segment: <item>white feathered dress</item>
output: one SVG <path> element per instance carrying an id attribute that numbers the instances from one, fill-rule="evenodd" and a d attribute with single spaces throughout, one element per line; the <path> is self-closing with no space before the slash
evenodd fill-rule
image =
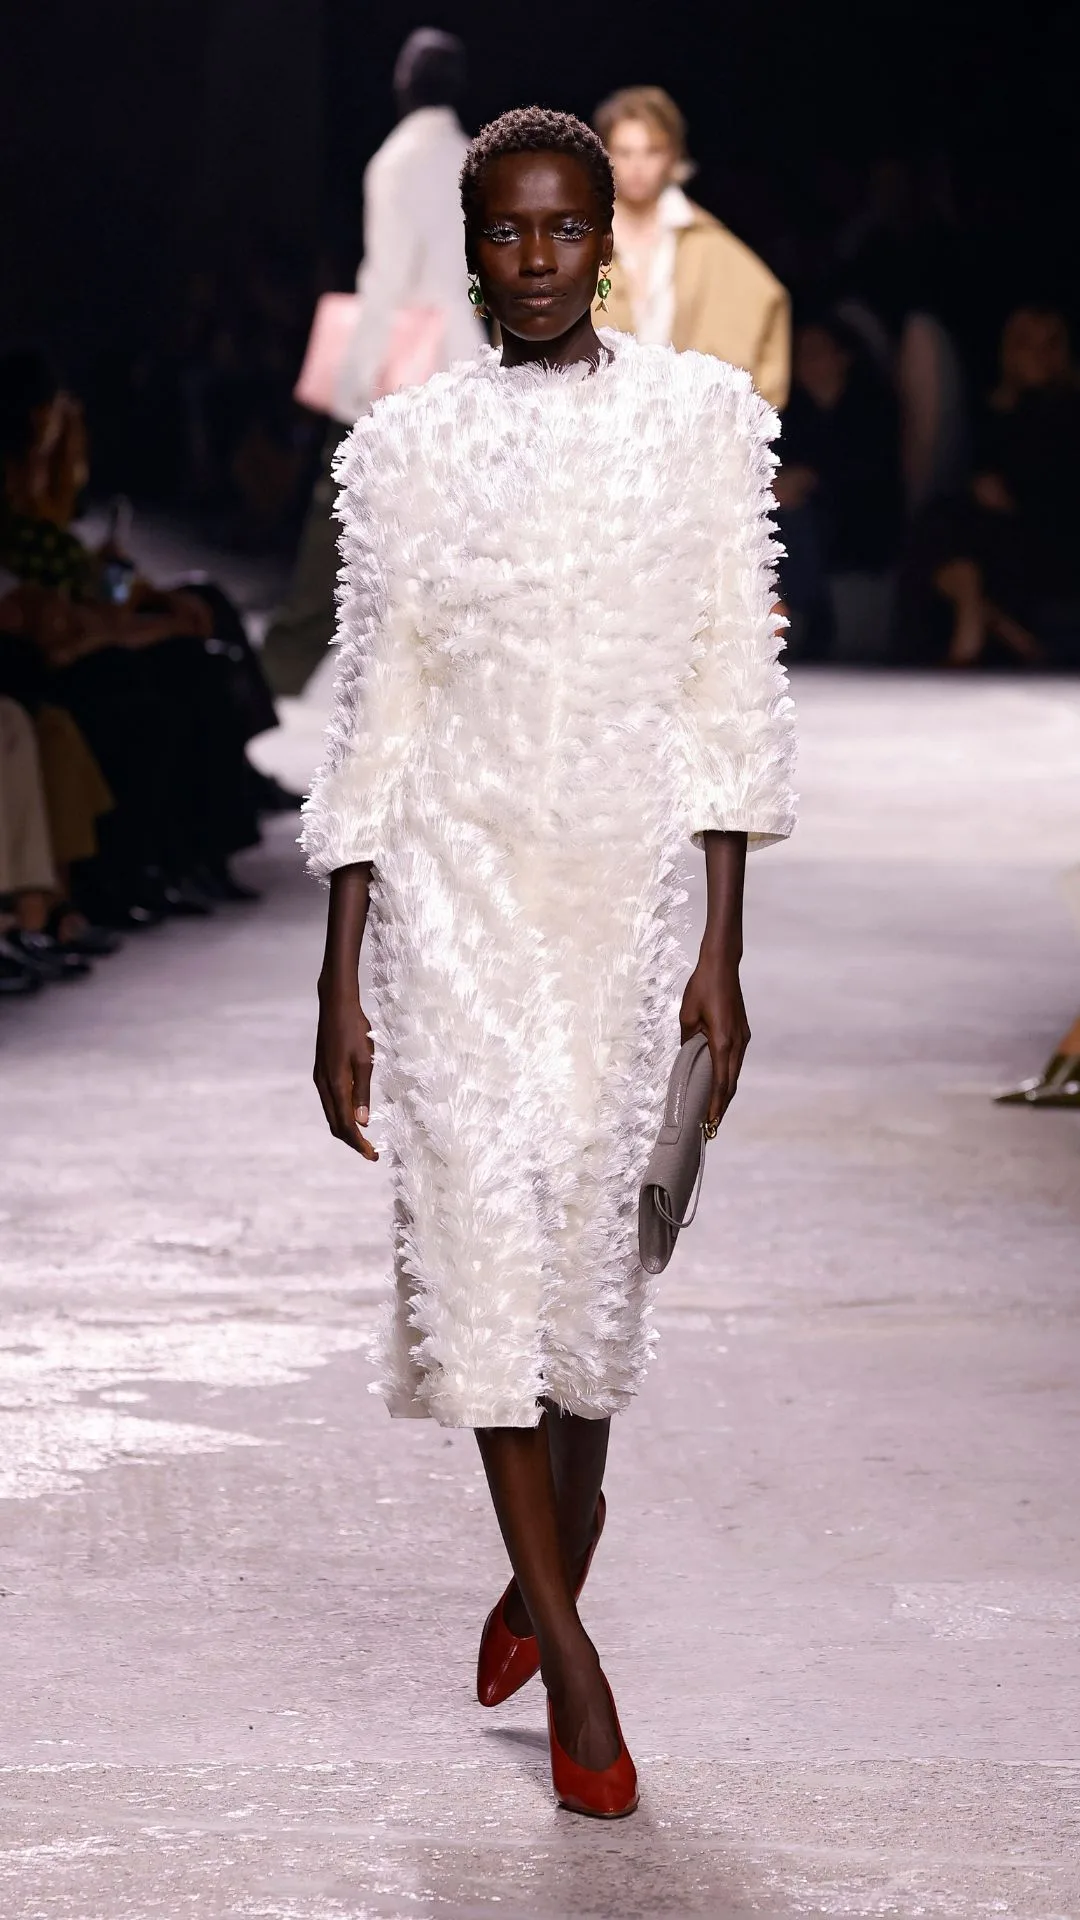
<path id="1" fill-rule="evenodd" d="M 394 1182 L 395 1289 L 379 1341 L 380 1390 L 392 1413 L 463 1427 L 535 1426 L 543 1399 L 579 1416 L 604 1417 L 625 1406 L 649 1363 L 648 1287 L 637 1257 L 636 1202 L 678 1042 L 682 857 L 705 829 L 745 830 L 756 847 L 788 835 L 793 825 L 793 725 L 775 622 L 771 481 L 778 421 L 745 374 L 706 356 L 645 345 L 605 328 L 609 360 L 597 370 L 503 367 L 495 350 L 377 404 L 340 449 L 339 669 L 325 758 L 306 805 L 301 839 L 313 874 L 372 861 L 369 1018 L 376 1046 L 372 1133 L 388 1151 Z"/>

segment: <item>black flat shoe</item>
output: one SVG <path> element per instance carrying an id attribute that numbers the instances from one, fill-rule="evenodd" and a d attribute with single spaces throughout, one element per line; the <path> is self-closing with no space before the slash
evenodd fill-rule
<path id="1" fill-rule="evenodd" d="M 113 938 L 120 934 L 135 932 L 159 925 L 165 916 L 163 908 L 153 903 L 149 894 L 156 890 L 147 883 L 144 876 L 135 874 L 125 882 L 103 882 L 98 879 L 78 886 L 73 904 L 76 910 L 108 938 Z M 50 931 L 55 934 L 57 927 L 50 921 Z"/>
<path id="2" fill-rule="evenodd" d="M 79 931 L 64 939 L 60 931 L 64 921 L 80 911 L 65 901 L 51 912 L 46 929 L 64 951 L 73 952 L 89 959 L 108 957 L 120 949 L 122 942 L 118 932 L 108 925 L 97 924 L 80 914 L 85 923 Z"/>
<path id="3" fill-rule="evenodd" d="M 215 904 L 205 892 L 191 881 L 186 879 L 174 884 L 170 883 L 162 890 L 167 914 L 175 917 L 208 917 L 213 914 Z"/>
<path id="4" fill-rule="evenodd" d="M 77 954 L 90 959 L 109 957 L 120 949 L 123 944 L 118 932 L 112 928 L 88 922 L 85 927 L 74 935 L 59 942 L 64 951 Z"/>
<path id="5" fill-rule="evenodd" d="M 14 997 L 34 993 L 40 990 L 44 983 L 39 977 L 13 958 L 0 951 L 0 997 Z"/>
<path id="6" fill-rule="evenodd" d="M 166 915 L 161 906 L 137 899 L 127 903 L 118 902 L 100 908 L 97 919 L 108 930 L 120 933 L 136 932 L 161 925 Z"/>
<path id="7" fill-rule="evenodd" d="M 11 929 L 4 938 L 3 949 L 7 956 L 22 964 L 44 984 L 52 983 L 85 976 L 92 971 L 91 963 L 82 955 L 68 952 L 48 933 Z"/>
<path id="8" fill-rule="evenodd" d="M 200 885 L 190 876 L 168 877 L 159 874 L 146 882 L 142 896 L 146 903 L 162 917 L 208 917 L 215 911 L 215 903 Z"/>
<path id="9" fill-rule="evenodd" d="M 215 903 L 249 903 L 258 902 L 262 896 L 260 892 L 237 880 L 225 861 L 215 866 L 201 865 L 192 876 L 199 888 Z"/>

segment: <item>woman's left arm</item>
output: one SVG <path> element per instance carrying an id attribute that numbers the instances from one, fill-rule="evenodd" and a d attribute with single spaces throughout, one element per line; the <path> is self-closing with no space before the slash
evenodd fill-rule
<path id="1" fill-rule="evenodd" d="M 710 615 L 688 689 L 684 718 L 687 749 L 686 823 L 693 843 L 705 851 L 707 890 L 706 926 L 698 961 L 688 982 L 680 1010 L 683 1041 L 700 1031 L 708 1036 L 714 1071 L 708 1119 L 718 1122 L 734 1094 L 750 1034 L 739 980 L 742 951 L 742 904 L 747 851 L 787 837 L 795 818 L 793 713 L 780 656 L 783 624 L 778 616 L 772 480 L 776 462 L 770 446 L 780 423 L 745 375 L 725 367 L 711 385 L 704 410 L 710 448 L 718 464 L 710 475 L 709 502 L 715 525 L 716 566 Z"/>
<path id="2" fill-rule="evenodd" d="M 734 1095 L 750 1035 L 739 976 L 743 944 L 742 925 L 747 836 L 745 832 L 706 830 L 703 835 L 706 866 L 707 901 L 706 922 L 697 963 L 686 986 L 680 1009 L 681 1042 L 700 1032 L 707 1035 L 713 1065 L 713 1084 L 707 1117 L 710 1127 L 719 1123 Z"/>

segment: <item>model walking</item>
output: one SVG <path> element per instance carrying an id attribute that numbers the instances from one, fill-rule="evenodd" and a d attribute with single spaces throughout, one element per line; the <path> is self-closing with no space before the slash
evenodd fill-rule
<path id="1" fill-rule="evenodd" d="M 730 1102 L 749 1035 L 738 978 L 745 849 L 786 836 L 793 823 L 791 712 L 778 656 L 769 514 L 776 419 L 742 371 L 593 327 L 590 303 L 611 259 L 612 171 L 598 136 L 573 117 L 532 108 L 503 115 L 471 143 L 461 180 L 473 291 L 501 324 L 503 347 L 377 404 L 341 449 L 340 668 L 324 763 L 307 806 L 303 839 L 312 872 L 331 878 L 315 1076 L 332 1132 L 369 1160 L 378 1156 L 366 1129 L 374 1042 L 395 1188 L 395 1297 L 381 1335 L 382 1392 L 392 1414 L 475 1429 L 514 1578 L 482 1632 L 477 1691 L 495 1705 L 540 1670 L 548 1696 L 553 1775 L 563 1805 L 608 1816 L 633 1810 L 638 1790 L 609 1689 L 574 1605 L 605 1518 L 601 1489 L 611 1416 L 633 1398 L 649 1361 L 648 1296 L 635 1241 L 638 1192 L 680 1037 L 706 1033 L 714 1064 L 712 1119 Z M 680 998 L 680 851 L 688 837 L 705 852 L 708 906 L 700 957 Z M 374 1016 L 358 1002 L 358 957 L 368 926 Z"/>
<path id="2" fill-rule="evenodd" d="M 433 364 L 443 368 L 476 353 L 486 342 L 484 329 L 468 304 L 457 181 L 469 141 L 457 117 L 467 78 L 465 46 L 456 36 L 426 27 L 410 32 L 394 64 L 393 89 L 399 121 L 365 168 L 363 190 L 364 255 L 355 277 L 360 311 L 338 374 L 322 464 L 302 534 L 288 594 L 267 633 L 263 654 L 276 694 L 298 695 L 323 658 L 334 633 L 334 590 L 336 567 L 334 457 L 347 429 L 368 410 L 375 395 L 400 385 L 394 366 L 396 327 L 409 318 L 441 316 L 441 330 L 426 345 Z"/>
<path id="3" fill-rule="evenodd" d="M 622 89 L 601 103 L 593 117 L 612 161 L 617 195 L 613 227 L 615 250 L 610 323 L 643 341 L 708 353 L 748 370 L 762 396 L 778 408 L 787 402 L 791 370 L 791 313 L 788 293 L 759 257 L 708 211 L 687 197 L 682 184 L 694 171 L 687 152 L 685 120 L 674 100 L 659 86 L 635 86 Z"/>

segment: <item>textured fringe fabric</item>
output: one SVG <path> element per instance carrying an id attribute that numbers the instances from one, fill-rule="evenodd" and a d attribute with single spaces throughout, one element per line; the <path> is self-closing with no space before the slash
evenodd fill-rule
<path id="1" fill-rule="evenodd" d="M 302 842 L 316 876 L 360 860 L 375 863 L 369 926 L 376 1067 L 373 1128 L 393 1167 L 395 1287 L 379 1341 L 380 1390 L 392 1412 L 458 1426 L 535 1426 L 542 1397 L 571 1412 L 599 1418 L 622 1408 L 638 1388 L 651 1352 L 648 1285 L 636 1255 L 636 1200 L 677 1045 L 684 848 L 710 828 L 746 830 L 754 847 L 786 836 L 794 823 L 792 710 L 778 656 L 771 481 L 778 421 L 744 374 L 707 357 L 648 347 L 604 329 L 613 360 L 596 372 L 501 367 L 494 351 L 380 403 L 340 450 L 339 668 L 325 759 L 305 808 Z"/>

